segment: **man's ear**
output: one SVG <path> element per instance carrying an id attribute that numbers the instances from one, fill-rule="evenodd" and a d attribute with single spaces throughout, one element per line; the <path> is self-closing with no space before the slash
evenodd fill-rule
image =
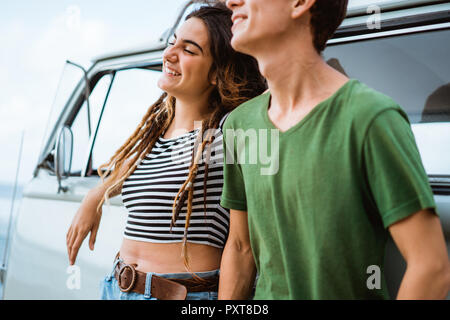
<path id="1" fill-rule="evenodd" d="M 291 16 L 293 19 L 297 19 L 305 14 L 305 12 L 309 11 L 311 7 L 315 4 L 316 0 L 293 0 L 292 3 L 292 11 Z"/>

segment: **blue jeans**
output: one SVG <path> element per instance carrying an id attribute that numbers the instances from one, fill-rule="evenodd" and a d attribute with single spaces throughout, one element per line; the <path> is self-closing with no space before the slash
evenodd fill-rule
<path id="1" fill-rule="evenodd" d="M 145 294 L 142 294 L 134 292 L 122 292 L 119 287 L 117 279 L 114 276 L 114 270 L 118 262 L 123 261 L 119 258 L 114 262 L 113 271 L 100 282 L 100 299 L 105 300 L 158 300 L 154 297 L 152 297 L 150 292 L 152 275 L 166 278 L 189 279 L 193 278 L 191 273 L 167 273 L 163 274 L 159 273 L 147 273 L 145 288 Z M 217 300 L 217 292 L 188 292 L 186 299 L 189 300 Z M 219 275 L 219 269 L 206 272 L 197 272 L 196 275 L 202 278 L 205 278 Z"/>

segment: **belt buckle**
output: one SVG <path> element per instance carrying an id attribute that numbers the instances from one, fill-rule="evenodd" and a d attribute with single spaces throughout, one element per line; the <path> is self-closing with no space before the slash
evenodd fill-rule
<path id="1" fill-rule="evenodd" d="M 121 266 L 121 267 L 118 274 L 118 283 L 119 289 L 123 292 L 127 292 L 131 291 L 135 284 L 136 278 L 136 271 L 134 267 L 131 265 L 125 264 Z M 132 276 L 131 282 L 129 286 L 125 288 L 122 287 L 121 278 L 121 277 L 123 273 L 127 268 L 131 270 Z"/>

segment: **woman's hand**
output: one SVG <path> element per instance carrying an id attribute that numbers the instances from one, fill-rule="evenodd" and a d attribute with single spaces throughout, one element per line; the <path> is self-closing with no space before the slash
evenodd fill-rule
<path id="1" fill-rule="evenodd" d="M 82 243 L 90 231 L 89 248 L 93 250 L 102 214 L 101 207 L 99 212 L 97 212 L 97 206 L 100 200 L 98 196 L 95 197 L 96 189 L 92 189 L 84 199 L 80 207 L 74 217 L 66 236 L 66 241 L 70 266 L 74 264 L 80 247 Z"/>
<path id="2" fill-rule="evenodd" d="M 93 251 L 102 213 L 102 208 L 97 213 L 97 207 L 101 200 L 104 196 L 107 189 L 111 184 L 108 177 L 104 183 L 97 186 L 89 191 L 75 215 L 66 236 L 66 241 L 70 265 L 74 265 L 80 246 L 90 231 L 89 248 Z M 126 159 L 120 168 L 118 176 L 123 176 L 129 169 L 133 159 Z M 121 193 L 121 186 L 120 186 L 109 193 L 110 199 Z"/>

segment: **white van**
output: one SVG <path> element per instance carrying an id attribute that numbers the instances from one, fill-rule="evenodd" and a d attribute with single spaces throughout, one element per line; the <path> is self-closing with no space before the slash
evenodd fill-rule
<path id="1" fill-rule="evenodd" d="M 12 228 L 8 238 L 6 270 L 0 276 L 4 281 L 3 299 L 97 299 L 99 295 L 98 283 L 111 270 L 113 259 L 119 248 L 127 214 L 119 196 L 113 199 L 109 208 L 105 205 L 94 251 L 90 252 L 86 239 L 79 251 L 76 266 L 69 267 L 66 246 L 66 233 L 83 198 L 99 181 L 96 169 L 109 158 L 134 130 L 146 110 L 160 95 L 156 83 L 161 71 L 163 51 L 171 32 L 167 32 L 153 47 L 123 52 L 96 58 L 87 71 L 71 62 L 67 63 L 56 100 L 51 128 L 39 158 L 33 177 L 24 190 L 19 212 L 10 223 Z M 331 40 L 324 54 L 330 65 L 347 74 L 390 96 L 400 104 L 408 114 L 434 194 L 448 246 L 450 238 L 450 97 L 450 6 L 448 1 L 378 1 L 379 6 L 350 7 L 347 18 Z M 405 269 L 405 263 L 391 240 L 386 249 L 386 275 L 391 296 L 395 296 Z M 182 12 L 172 31 L 186 13 Z"/>

